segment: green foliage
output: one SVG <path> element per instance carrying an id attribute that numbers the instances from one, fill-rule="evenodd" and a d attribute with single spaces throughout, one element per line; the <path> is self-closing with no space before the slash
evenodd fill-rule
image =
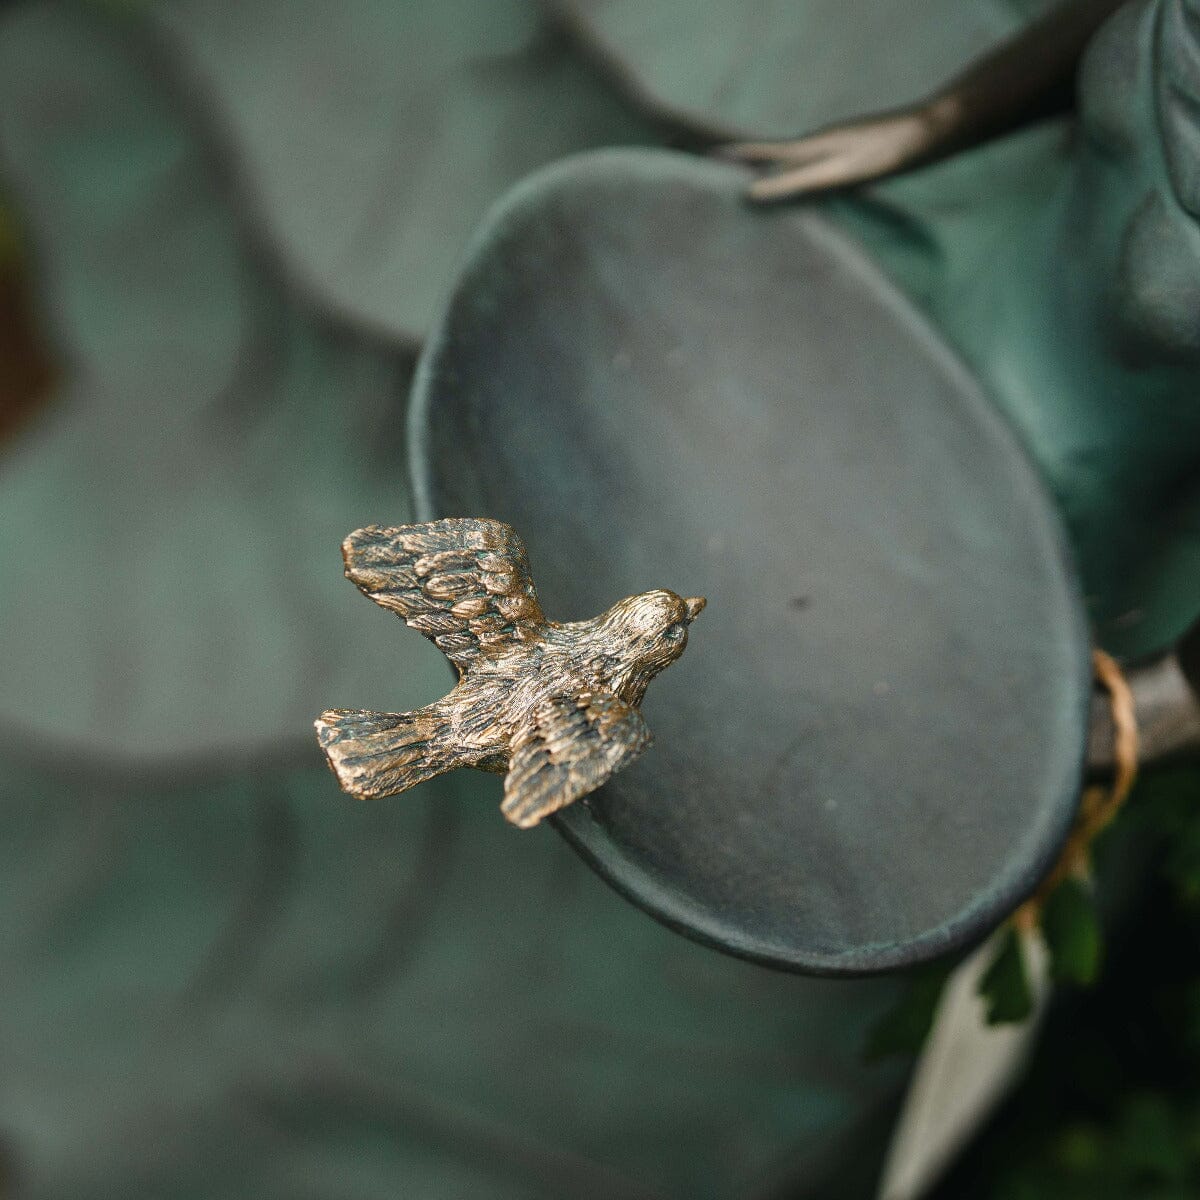
<path id="1" fill-rule="evenodd" d="M 1200 772 L 1193 769 L 1159 774 L 1141 782 L 1122 817 L 1103 838 L 1097 857 L 1097 899 L 1106 917 L 1105 971 L 1092 989 L 1061 994 L 1047 1021 L 1027 1080 L 930 1200 L 1153 1200 L 1192 1200 L 1200 1194 L 1200 919 L 1196 895 L 1195 831 L 1200 825 Z M 1073 949 L 1059 961 L 1079 965 L 1087 938 L 1081 898 L 1067 894 L 1046 907 L 1053 934 Z"/>
<path id="2" fill-rule="evenodd" d="M 1080 1121 L 1061 1129 L 1050 1139 L 1045 1154 L 1015 1166 L 994 1192 L 998 1200 L 1074 1200 L 1128 1200 L 1133 1197 L 1149 1200 L 1194 1200 L 1200 1180 L 1200 1141 L 1196 1134 L 1200 1112 L 1180 1109 L 1166 1092 L 1139 1092 L 1127 1098 L 1111 1122 Z"/>
<path id="3" fill-rule="evenodd" d="M 1097 980 L 1103 955 L 1103 933 L 1093 894 L 1089 886 L 1079 879 L 1067 879 L 1052 891 L 1043 909 L 1040 929 L 1049 950 L 1051 978 L 1056 982 L 1089 986 Z M 945 983 L 956 962 L 946 960 L 911 974 L 908 987 L 872 1030 L 864 1055 L 871 1061 L 893 1054 L 917 1054 L 930 1030 Z M 1011 924 L 1004 931 L 991 964 L 979 984 L 989 1024 L 1018 1023 L 1028 1020 L 1033 1008 L 1033 994 L 1020 935 Z M 1200 1040 L 1200 1008 L 1197 1009 L 1196 1036 Z"/>
<path id="4" fill-rule="evenodd" d="M 1003 934 L 998 952 L 980 982 L 979 992 L 986 1002 L 986 1019 L 989 1024 L 1023 1022 L 1032 1013 L 1033 997 L 1019 934 L 1012 926 L 1007 926 Z"/>
<path id="5" fill-rule="evenodd" d="M 1086 884 L 1077 879 L 1067 879 L 1052 892 L 1043 910 L 1041 926 L 1050 954 L 1051 975 L 1055 981 L 1085 985 L 1093 983 L 1098 974 L 1102 956 L 1102 933 L 1092 894 Z"/>
<path id="6" fill-rule="evenodd" d="M 1164 863 L 1164 875 L 1172 886 L 1177 900 L 1180 904 L 1196 912 L 1200 912 L 1200 809 L 1188 818 L 1187 814 L 1180 814 L 1178 836 L 1173 840 Z"/>

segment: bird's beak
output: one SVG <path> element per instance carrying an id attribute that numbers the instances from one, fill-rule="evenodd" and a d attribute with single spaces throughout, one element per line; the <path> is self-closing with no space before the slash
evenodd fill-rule
<path id="1" fill-rule="evenodd" d="M 703 597 L 685 598 L 686 619 L 689 625 L 695 619 L 706 606 L 706 598 Z"/>

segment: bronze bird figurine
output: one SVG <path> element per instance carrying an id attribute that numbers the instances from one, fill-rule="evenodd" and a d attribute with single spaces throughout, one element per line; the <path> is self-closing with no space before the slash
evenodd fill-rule
<path id="1" fill-rule="evenodd" d="M 511 823 L 526 829 L 592 791 L 648 748 L 652 737 L 638 709 L 650 681 L 684 652 L 689 626 L 707 603 L 703 598 L 684 599 L 665 589 L 625 598 L 594 619 L 565 623 L 547 621 L 538 602 L 524 545 L 511 526 L 489 519 L 446 519 L 394 528 L 366 527 L 351 534 L 342 545 L 346 576 L 368 596 L 432 640 L 456 667 L 459 681 L 447 697 L 404 715 L 337 709 L 324 712 L 315 723 L 319 743 L 344 790 L 362 799 L 393 795 L 459 766 L 506 774 L 502 811 Z"/>

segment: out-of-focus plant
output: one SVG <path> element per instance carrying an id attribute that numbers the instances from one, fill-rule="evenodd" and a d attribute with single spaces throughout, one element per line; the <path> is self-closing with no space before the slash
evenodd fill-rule
<path id="1" fill-rule="evenodd" d="M 934 1200 L 955 1200 L 967 1194 L 991 1200 L 1127 1200 L 1131 1197 L 1189 1200 L 1200 1192 L 1200 853 L 1200 773 L 1182 769 L 1147 777 L 1137 788 L 1124 813 L 1097 846 L 1097 878 L 1108 935 L 1105 962 L 1094 987 L 1068 992 L 1046 1022 L 1029 1075 L 990 1128 L 947 1179 Z"/>

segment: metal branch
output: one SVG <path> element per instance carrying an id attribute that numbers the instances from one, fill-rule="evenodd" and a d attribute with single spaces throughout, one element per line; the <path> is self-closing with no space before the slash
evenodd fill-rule
<path id="1" fill-rule="evenodd" d="M 1178 654 L 1173 653 L 1153 663 L 1126 671 L 1126 678 L 1134 695 L 1140 746 L 1140 762 L 1145 765 L 1200 755 L 1200 697 L 1185 672 Z M 1087 760 L 1088 772 L 1094 774 L 1110 774 L 1114 766 L 1114 726 L 1108 696 L 1098 691 L 1093 699 Z"/>

